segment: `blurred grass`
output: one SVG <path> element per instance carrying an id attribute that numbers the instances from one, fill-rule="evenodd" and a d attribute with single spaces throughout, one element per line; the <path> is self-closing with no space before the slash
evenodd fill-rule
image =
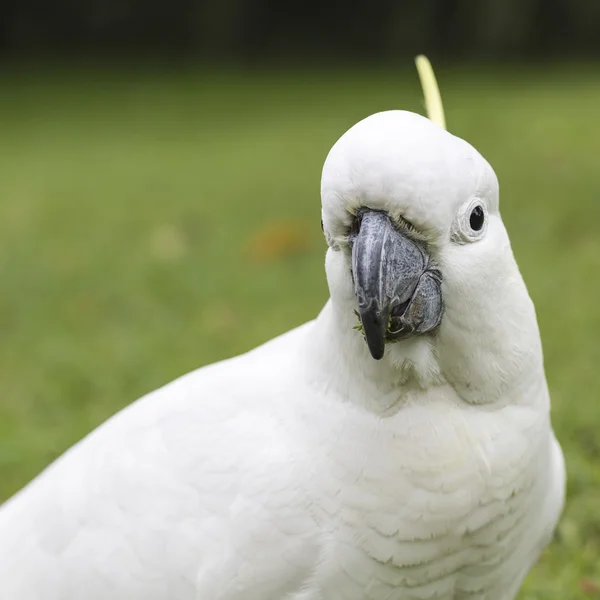
<path id="1" fill-rule="evenodd" d="M 292 72 L 282 73 L 184 72 L 180 74 L 59 71 L 2 74 L 0 85 L 0 500 L 10 495 L 82 435 L 136 397 L 195 367 L 242 352 L 316 315 L 327 296 L 323 270 L 324 245 L 319 225 L 319 181 L 321 165 L 330 146 L 352 123 L 373 112 L 396 107 L 422 111 L 416 72 Z M 517 257 L 537 307 L 543 337 L 556 431 L 566 452 L 569 472 L 568 505 L 557 539 L 528 580 L 520 598 L 558 600 L 600 597 L 600 309 L 600 67 L 564 67 L 549 69 L 438 69 L 450 130 L 473 143 L 494 166 L 500 178 L 502 210 Z"/>

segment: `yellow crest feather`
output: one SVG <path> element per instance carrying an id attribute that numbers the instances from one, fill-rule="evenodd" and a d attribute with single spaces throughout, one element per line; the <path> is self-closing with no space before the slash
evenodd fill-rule
<path id="1" fill-rule="evenodd" d="M 423 55 L 418 55 L 415 60 L 416 65 L 423 91 L 426 109 L 428 118 L 446 130 L 446 124 L 442 100 L 440 92 L 434 72 L 429 59 Z"/>

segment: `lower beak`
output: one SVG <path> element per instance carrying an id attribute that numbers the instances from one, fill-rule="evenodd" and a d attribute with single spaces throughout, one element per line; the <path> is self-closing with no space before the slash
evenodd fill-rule
<path id="1" fill-rule="evenodd" d="M 396 229 L 386 213 L 370 210 L 363 212 L 359 231 L 352 241 L 352 267 L 359 314 L 367 344 L 373 358 L 378 360 L 383 357 L 387 340 L 404 338 L 430 331 L 440 323 L 442 311 L 441 288 L 441 278 L 439 271 L 430 268 L 430 261 L 424 247 Z"/>

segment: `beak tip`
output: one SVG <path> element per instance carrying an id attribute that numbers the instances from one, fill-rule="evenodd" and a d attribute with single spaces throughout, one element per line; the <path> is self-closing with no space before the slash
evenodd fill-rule
<path id="1" fill-rule="evenodd" d="M 364 337 L 371 355 L 374 360 L 381 360 L 385 352 L 385 328 L 384 323 L 387 323 L 387 313 L 385 310 L 383 315 L 377 310 L 370 308 L 369 310 L 360 310 L 360 317 L 363 327 Z"/>
<path id="2" fill-rule="evenodd" d="M 371 348 L 369 348 L 371 355 L 374 360 L 380 360 L 383 358 L 384 354 L 384 348 L 379 349 L 379 348 L 375 349 Z"/>
<path id="3" fill-rule="evenodd" d="M 384 334 L 378 331 L 371 331 L 365 330 L 365 336 L 366 340 L 369 351 L 373 359 L 377 360 L 381 360 L 383 358 L 385 351 L 385 341 Z"/>

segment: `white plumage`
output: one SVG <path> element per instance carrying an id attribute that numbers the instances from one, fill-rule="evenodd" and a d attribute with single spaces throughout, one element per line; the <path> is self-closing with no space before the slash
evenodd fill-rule
<path id="1" fill-rule="evenodd" d="M 325 163 L 322 180 L 323 224 L 329 246 L 326 267 L 331 296 L 318 318 L 242 356 L 199 369 L 133 403 L 72 448 L 0 509 L 0 599 L 13 600 L 309 600 L 514 599 L 522 580 L 551 537 L 563 504 L 565 477 L 562 454 L 552 432 L 540 340 L 534 309 L 518 270 L 498 210 L 498 185 L 492 168 L 471 146 L 419 115 L 392 110 L 369 117 L 350 129 L 334 146 Z M 444 313 L 436 330 L 386 345 L 384 358 L 374 361 L 356 323 L 357 291 L 352 262 L 352 228 L 365 208 L 387 214 L 400 232 L 419 240 L 441 272 Z M 484 208 L 485 228 L 469 231 L 469 212 L 476 202 Z"/>

